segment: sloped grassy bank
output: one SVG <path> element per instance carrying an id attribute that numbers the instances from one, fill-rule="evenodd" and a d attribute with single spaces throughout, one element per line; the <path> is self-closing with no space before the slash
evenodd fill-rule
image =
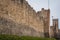
<path id="1" fill-rule="evenodd" d="M 24 36 L 18 37 L 20 36 L 12 35 L 0 35 L 0 40 L 56 40 L 53 38 L 42 38 L 36 37 Z"/>

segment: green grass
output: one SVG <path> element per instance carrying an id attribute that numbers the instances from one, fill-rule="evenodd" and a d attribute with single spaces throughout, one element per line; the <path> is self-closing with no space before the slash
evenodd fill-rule
<path id="1" fill-rule="evenodd" d="M 44 38 L 36 37 L 24 36 L 18 37 L 20 36 L 12 35 L 0 35 L 0 40 L 56 40 L 53 38 Z"/>

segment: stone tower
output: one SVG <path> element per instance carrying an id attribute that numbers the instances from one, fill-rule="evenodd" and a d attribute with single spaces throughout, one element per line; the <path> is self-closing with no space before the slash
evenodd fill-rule
<path id="1" fill-rule="evenodd" d="M 50 23 L 49 25 L 50 21 L 50 9 L 47 10 L 43 8 L 42 7 L 41 11 L 40 11 L 37 13 L 41 20 L 42 19 L 44 22 L 44 33 L 46 37 L 49 37 L 49 27 Z"/>
<path id="2" fill-rule="evenodd" d="M 14 35 L 23 36 L 32 36 L 45 37 L 44 32 L 44 25 L 43 20 L 39 19 L 41 18 L 36 15 L 37 14 L 34 9 L 30 6 L 26 0 L 0 0 L 0 34 L 9 34 L 10 36 L 10 34 Z M 44 12 L 44 14 L 45 14 L 45 13 Z M 48 29 L 48 28 L 47 27 L 47 29 Z"/>
<path id="3" fill-rule="evenodd" d="M 57 36 L 58 30 L 58 19 L 53 19 L 53 25 L 54 37 Z"/>

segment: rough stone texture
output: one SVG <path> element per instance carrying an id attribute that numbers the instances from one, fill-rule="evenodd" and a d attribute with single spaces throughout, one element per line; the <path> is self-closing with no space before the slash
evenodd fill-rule
<path id="1" fill-rule="evenodd" d="M 60 29 L 58 29 L 58 35 L 57 33 L 58 36 L 56 37 L 60 38 Z"/>
<path id="2" fill-rule="evenodd" d="M 16 35 L 20 35 L 21 36 L 26 35 L 31 36 L 29 35 L 35 36 L 39 36 L 41 34 L 32 28 L 30 27 L 29 27 L 26 25 L 16 23 L 10 20 L 11 19 L 8 20 L 4 18 L 1 18 L 0 16 L 0 34 L 7 34 L 11 35 L 9 34 Z"/>
<path id="3" fill-rule="evenodd" d="M 44 25 L 42 20 L 40 19 L 39 18 L 36 14 L 35 10 L 33 10 L 33 8 L 24 0 L 0 0 L 0 33 L 3 34 L 9 34 L 18 35 L 22 35 L 35 36 L 39 36 L 44 37 Z"/>
<path id="4" fill-rule="evenodd" d="M 60 38 L 60 33 L 59 35 L 60 31 L 59 32 L 60 29 L 58 27 L 58 19 L 53 19 L 53 26 L 50 27 L 50 35 L 51 37 Z"/>
<path id="5" fill-rule="evenodd" d="M 49 32 L 49 17 L 50 15 L 49 15 L 49 10 L 46 11 L 44 11 L 44 13 L 43 13 L 43 10 L 41 14 L 36 13 L 35 10 L 29 5 L 28 2 L 24 0 L 0 0 L 0 32 L 1 34 L 12 34 L 12 35 L 20 35 L 21 37 L 22 35 L 28 35 L 28 36 L 39 36 L 39 37 L 44 37 L 45 35 L 44 35 L 46 31 Z M 48 18 L 48 19 L 45 20 L 44 18 L 45 17 L 45 18 Z M 44 17 L 42 18 L 42 16 L 41 15 L 43 15 Z M 46 15 L 44 13 L 46 13 Z M 46 16 L 47 15 L 47 17 Z M 42 13 L 43 13 L 43 14 Z M 48 14 L 47 13 L 48 13 Z M 46 23 L 45 23 L 46 22 Z M 46 25 L 46 26 L 45 26 Z"/>
<path id="6" fill-rule="evenodd" d="M 50 37 L 54 37 L 54 35 L 53 26 L 51 26 L 50 29 Z"/>
<path id="7" fill-rule="evenodd" d="M 43 7 L 42 10 L 37 12 L 37 14 L 39 17 L 39 18 L 43 20 L 44 26 L 44 33 L 46 37 L 49 37 L 49 29 L 50 25 L 49 27 L 50 23 L 50 10 L 48 9 L 49 10 L 45 10 Z"/>

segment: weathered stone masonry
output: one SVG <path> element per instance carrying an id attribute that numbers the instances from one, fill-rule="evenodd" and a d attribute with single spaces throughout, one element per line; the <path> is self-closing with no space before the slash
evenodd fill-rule
<path id="1" fill-rule="evenodd" d="M 0 0 L 0 32 L 1 34 L 12 34 L 12 35 L 19 35 L 22 36 L 22 35 L 25 35 L 25 36 L 28 35 L 28 36 L 39 36 L 39 37 L 44 37 L 47 36 L 48 37 L 48 35 L 45 34 L 49 34 L 49 20 L 50 20 L 50 10 L 49 9 L 48 10 L 42 9 L 42 11 L 41 12 L 37 12 L 36 14 L 35 10 L 30 6 L 26 0 Z M 6 29 L 8 29 L 8 31 L 6 31 Z M 4 22 L 6 22 L 5 24 Z M 2 29 L 3 31 L 1 31 Z M 2 19 L 2 20 L 1 20 Z M 5 20 L 6 20 L 6 21 Z M 1 22 L 2 21 L 2 22 Z M 3 24 L 2 24 L 3 23 Z M 5 30 L 5 31 L 4 31 Z"/>

